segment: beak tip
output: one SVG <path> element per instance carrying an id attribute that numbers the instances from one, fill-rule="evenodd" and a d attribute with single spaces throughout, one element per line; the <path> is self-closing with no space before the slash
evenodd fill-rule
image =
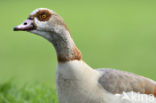
<path id="1" fill-rule="evenodd" d="M 16 26 L 15 28 L 14 26 L 13 31 L 17 31 L 18 30 Z"/>

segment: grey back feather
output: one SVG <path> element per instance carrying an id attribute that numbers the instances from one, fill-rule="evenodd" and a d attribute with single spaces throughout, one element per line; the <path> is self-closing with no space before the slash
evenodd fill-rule
<path id="1" fill-rule="evenodd" d="M 144 77 L 137 75 L 132 73 L 126 72 L 121 71 L 112 69 L 98 69 L 96 70 L 102 74 L 98 81 L 104 89 L 111 93 L 116 94 L 120 94 L 124 92 L 132 92 L 130 91 L 138 92 L 144 94 L 148 93 L 149 94 L 154 94 L 154 90 L 156 86 L 156 83 L 153 81 Z"/>

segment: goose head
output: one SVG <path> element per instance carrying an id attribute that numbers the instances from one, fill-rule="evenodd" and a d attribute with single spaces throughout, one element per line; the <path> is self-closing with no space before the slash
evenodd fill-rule
<path id="1" fill-rule="evenodd" d="M 72 39 L 69 31 L 63 19 L 56 13 L 52 10 L 50 10 L 46 8 L 39 8 L 35 10 L 34 10 L 23 23 L 19 25 L 14 28 L 14 31 L 25 31 L 33 33 L 39 35 L 43 37 L 49 41 L 53 44 L 56 50 L 58 58 L 59 61 L 63 61 L 63 62 L 76 59 L 79 60 L 81 59 L 81 54 L 77 47 L 75 45 Z"/>
<path id="2" fill-rule="evenodd" d="M 58 35 L 64 36 L 61 34 L 68 34 L 64 32 L 69 32 L 69 31 L 63 19 L 56 13 L 52 10 L 45 8 L 39 8 L 35 10 L 34 10 L 23 23 L 19 25 L 14 28 L 14 31 L 27 31 L 32 33 L 37 34 L 49 40 L 50 40 L 54 39 L 51 37 L 55 35 L 60 36 Z"/>

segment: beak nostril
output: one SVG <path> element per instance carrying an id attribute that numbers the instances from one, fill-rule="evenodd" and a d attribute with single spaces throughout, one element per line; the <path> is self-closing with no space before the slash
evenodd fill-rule
<path id="1" fill-rule="evenodd" d="M 27 22 L 25 22 L 24 25 L 27 25 Z"/>

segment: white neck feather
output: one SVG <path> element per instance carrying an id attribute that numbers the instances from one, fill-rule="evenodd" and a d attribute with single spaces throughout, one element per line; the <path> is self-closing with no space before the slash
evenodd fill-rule
<path id="1" fill-rule="evenodd" d="M 65 26 L 59 25 L 58 26 L 54 28 L 55 29 L 49 32 L 45 32 L 33 30 L 32 32 L 36 34 L 38 34 L 43 37 L 50 41 L 54 46 L 57 53 L 58 61 L 60 62 L 64 62 L 74 60 L 79 60 L 81 59 L 81 55 L 80 51 L 79 51 L 71 37 L 71 36 L 68 30 L 65 29 L 67 28 L 63 27 Z"/>

